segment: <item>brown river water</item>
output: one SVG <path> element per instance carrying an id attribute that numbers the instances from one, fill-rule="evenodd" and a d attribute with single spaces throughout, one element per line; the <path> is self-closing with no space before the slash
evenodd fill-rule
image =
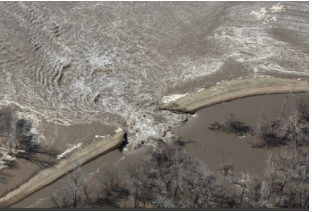
<path id="1" fill-rule="evenodd" d="M 168 130 L 181 124 L 184 119 L 184 115 L 158 109 L 167 95 L 192 93 L 204 88 L 208 88 L 219 82 L 250 77 L 261 77 L 266 76 L 295 79 L 307 79 L 309 75 L 309 2 L 137 2 L 0 2 L 0 107 L 9 105 L 16 111 L 19 118 L 23 118 L 32 125 L 33 143 L 39 143 L 41 147 L 54 149 L 61 154 L 77 145 L 98 135 L 104 136 L 119 128 L 127 131 L 129 144 L 126 149 L 130 152 L 142 143 L 149 142 L 150 138 L 171 138 Z M 186 140 L 191 139 L 197 142 L 187 144 L 183 148 L 196 156 L 203 160 L 209 159 L 211 169 L 222 160 L 232 160 L 237 163 L 242 161 L 234 157 L 238 151 L 245 157 L 249 155 L 241 149 L 249 147 L 244 142 L 250 138 L 237 139 L 230 135 L 217 135 L 212 132 L 204 131 L 208 123 L 200 127 L 195 127 L 196 136 L 184 135 Z M 25 161 L 18 161 L 18 170 L 8 170 L 8 174 L 12 174 L 11 179 L 6 185 L 0 184 L 0 195 L 13 188 L 39 169 L 36 165 Z M 121 159 L 124 155 L 117 150 L 98 159 L 110 162 Z M 20 203 L 25 207 L 35 203 L 39 198 L 45 198 L 51 185 L 32 201 L 26 200 Z M 187 125 L 200 119 L 204 115 L 199 110 L 198 115 L 181 127 L 193 129 Z M 248 109 L 235 113 L 249 124 L 251 117 L 244 117 Z M 236 165 L 237 169 L 256 172 L 248 162 L 245 166 Z M 240 149 L 234 144 L 231 151 L 219 150 L 231 143 L 241 143 Z M 214 155 L 214 160 L 200 153 L 201 147 L 210 151 L 209 155 Z M 260 150 L 250 150 L 255 152 L 254 157 L 262 160 L 263 156 Z M 211 114 L 218 118 L 224 116 L 218 104 L 218 111 Z M 199 140 L 199 134 L 207 137 Z M 133 153 L 129 158 L 142 153 Z M 218 141 L 224 137 L 226 141 Z M 126 163 L 122 159 L 120 164 Z M 97 169 L 95 164 L 93 171 Z"/>
<path id="2" fill-rule="evenodd" d="M 197 91 L 202 88 L 207 88 L 221 81 L 248 77 L 271 76 L 294 79 L 308 77 L 309 53 L 308 49 L 309 35 L 309 2 L 81 2 L 29 2 L 0 2 L 0 105 L 15 105 L 20 107 L 19 117 L 23 117 L 32 124 L 32 132 L 36 135 L 33 141 L 49 147 L 54 144 L 63 147 L 62 151 L 66 151 L 67 140 L 63 138 L 63 128 L 72 125 L 98 123 L 122 128 L 128 132 L 128 140 L 131 145 L 136 146 L 150 138 L 162 138 L 163 132 L 174 126 L 179 125 L 183 118 L 178 114 L 157 110 L 164 96 L 175 94 L 183 94 Z"/>
<path id="3" fill-rule="evenodd" d="M 217 133 L 208 129 L 208 125 L 216 120 L 219 121 L 223 118 L 230 112 L 234 112 L 239 120 L 245 122 L 247 126 L 255 127 L 256 123 L 261 111 L 268 112 L 272 120 L 278 118 L 283 104 L 285 100 L 285 94 L 268 95 L 249 97 L 222 103 L 209 107 L 197 111 L 195 115 L 186 122 L 180 126 L 170 130 L 182 136 L 182 140 L 186 142 L 182 149 L 207 164 L 210 170 L 215 172 L 219 164 L 227 162 L 233 163 L 236 171 L 243 171 L 252 174 L 261 174 L 265 167 L 268 152 L 275 154 L 280 152 L 281 148 L 263 149 L 252 148 L 249 142 L 256 141 L 255 137 L 247 136 L 243 138 L 239 138 L 234 135 L 230 134 Z M 86 174 L 91 174 L 97 171 L 98 167 L 107 166 L 111 164 L 116 165 L 119 171 L 119 176 L 122 180 L 124 176 L 124 168 L 131 163 L 138 162 L 144 158 L 144 151 L 145 145 L 143 147 L 129 154 L 122 154 L 119 149 L 111 152 L 98 158 L 82 167 L 82 171 Z M 10 208 L 42 207 L 46 207 L 49 194 L 53 191 L 65 185 L 68 177 L 64 177 L 56 182 L 44 188 Z M 290 97 L 285 107 L 285 112 L 292 108 L 293 97 Z M 295 96 L 301 94 L 294 94 Z"/>

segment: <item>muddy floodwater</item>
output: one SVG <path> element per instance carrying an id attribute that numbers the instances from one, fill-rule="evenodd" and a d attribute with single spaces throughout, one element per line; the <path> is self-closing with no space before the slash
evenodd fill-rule
<path id="1" fill-rule="evenodd" d="M 98 170 L 98 169 L 102 167 L 106 167 L 110 165 L 116 165 L 118 169 L 119 178 L 123 183 L 125 180 L 125 168 L 127 165 L 141 161 L 144 157 L 144 151 L 145 147 L 143 147 L 138 149 L 131 153 L 126 155 L 122 153 L 119 149 L 113 151 L 96 159 L 82 167 L 82 171 L 85 175 L 89 175 L 91 178 L 93 183 L 96 183 L 97 179 L 94 176 Z M 54 191 L 66 185 L 68 179 L 66 176 L 52 184 L 42 189 L 30 196 L 26 198 L 17 204 L 14 205 L 10 208 L 37 208 L 48 207 L 48 199 L 50 194 Z"/>
<path id="2" fill-rule="evenodd" d="M 91 139 L 98 135 L 104 136 L 119 128 L 126 131 L 129 144 L 123 151 L 131 152 L 143 143 L 149 142 L 151 137 L 157 139 L 170 139 L 171 134 L 165 132 L 179 125 L 185 120 L 186 115 L 158 109 L 162 103 L 173 96 L 190 94 L 213 86 L 221 82 L 245 78 L 270 77 L 304 80 L 309 78 L 309 2 L 207 2 L 43 2 L 29 1 L 27 2 L 0 2 L 0 108 L 9 106 L 16 114 L 19 119 L 23 119 L 32 126 L 29 132 L 32 136 L 31 142 L 43 148 L 57 151 L 58 155 Z M 211 116 L 197 128 L 195 122 L 205 115 L 204 110 L 180 128 L 185 139 L 195 141 L 184 146 L 185 150 L 208 162 L 212 169 L 225 160 L 231 160 L 238 164 L 250 156 L 246 138 L 239 139 L 231 135 L 218 135 L 206 129 L 210 120 L 223 117 L 222 107 L 226 108 L 237 101 L 206 109 Z M 24 161 L 17 161 L 19 170 L 13 169 L 8 171 L 12 176 L 6 184 L 0 184 L 0 195 L 16 187 L 39 169 L 35 165 Z M 261 168 L 265 150 L 252 149 L 254 159 L 236 167 L 254 172 Z M 250 115 L 256 107 L 244 105 L 247 109 L 237 108 L 237 115 L 250 124 L 254 124 Z M 98 159 L 110 163 L 125 156 L 117 150 Z M 46 198 L 48 191 L 30 201 L 23 201 L 23 207 L 33 204 L 40 198 Z M 276 100 L 276 108 L 270 108 L 272 114 L 277 115 L 281 103 Z M 99 165 L 85 165 L 96 170 Z M 241 154 L 241 158 L 235 158 L 237 151 Z M 221 150 L 224 146 L 232 151 Z"/>
<path id="3" fill-rule="evenodd" d="M 295 79 L 307 79 L 309 72 L 309 32 L 309 2 L 80 2 L 30 2 L 0 2 L 0 105 L 20 106 L 18 117 L 23 118 L 32 124 L 31 132 L 35 134 L 34 141 L 46 146 L 58 145 L 64 152 L 71 143 L 63 138 L 63 128 L 94 123 L 122 128 L 128 132 L 128 140 L 133 148 L 150 137 L 159 138 L 171 127 L 179 125 L 183 118 L 178 114 L 157 110 L 164 96 L 194 92 L 202 88 L 207 88 L 219 82 L 238 78 L 268 76 Z M 88 131 L 82 130 L 86 135 Z"/>
<path id="4" fill-rule="evenodd" d="M 255 142 L 256 138 L 249 136 L 241 138 L 231 134 L 218 133 L 208 129 L 208 125 L 216 120 L 219 121 L 223 118 L 230 112 L 234 112 L 239 120 L 244 122 L 251 127 L 255 127 L 256 123 L 261 111 L 268 112 L 272 120 L 278 118 L 283 104 L 285 100 L 285 94 L 269 95 L 249 97 L 219 104 L 199 110 L 196 114 L 185 123 L 178 127 L 170 130 L 182 136 L 182 139 L 185 143 L 182 149 L 207 164 L 210 171 L 215 171 L 220 163 L 230 162 L 235 165 L 235 171 L 243 171 L 252 174 L 260 174 L 265 168 L 267 156 L 269 152 L 275 154 L 280 152 L 281 148 L 264 149 L 252 148 L 250 142 Z M 113 164 L 118 167 L 120 180 L 124 181 L 125 172 L 124 170 L 127 165 L 141 161 L 144 157 L 144 149 L 147 147 L 143 147 L 129 154 L 123 154 L 118 149 L 100 157 L 93 161 L 83 166 L 82 169 L 85 175 L 91 174 L 92 175 L 101 167 Z M 47 207 L 48 199 L 49 194 L 59 188 L 65 185 L 67 181 L 67 177 L 65 177 L 44 188 L 15 205 L 11 208 L 42 207 Z M 292 107 L 293 101 L 293 97 L 290 96 L 285 107 L 285 112 L 289 111 Z M 95 182 L 97 178 L 92 178 Z M 296 96 L 302 94 L 293 94 Z"/>
<path id="5" fill-rule="evenodd" d="M 281 94 L 277 95 L 269 95 L 250 97 L 245 98 L 219 104 L 202 109 L 196 112 L 195 116 L 179 127 L 172 129 L 172 131 L 180 135 L 185 143 L 183 147 L 184 150 L 208 165 L 208 167 L 211 171 L 215 171 L 219 164 L 228 162 L 234 164 L 235 171 L 243 171 L 252 174 L 260 174 L 266 165 L 267 153 L 279 153 L 281 148 L 264 149 L 252 148 L 250 142 L 256 142 L 257 138 L 248 135 L 240 138 L 232 134 L 219 133 L 208 129 L 209 124 L 215 121 L 220 121 L 227 115 L 232 112 L 236 115 L 238 120 L 245 122 L 247 126 L 255 127 L 257 121 L 260 116 L 261 111 L 268 112 L 270 119 L 273 120 L 279 118 L 280 112 L 285 100 L 285 94 Z M 289 96 L 284 112 L 288 111 L 292 108 L 293 98 Z M 302 94 L 294 94 L 298 95 Z"/>
<path id="6" fill-rule="evenodd" d="M 54 142 L 51 143 L 49 151 L 56 155 L 49 158 L 47 157 L 43 158 L 45 154 L 35 154 L 37 160 L 26 160 L 18 157 L 14 168 L 4 170 L 5 178 L 4 180 L 0 181 L 0 196 L 15 188 L 19 185 L 28 180 L 32 176 L 38 172 L 44 167 L 45 162 L 51 162 L 56 160 L 55 158 L 66 156 L 67 151 L 71 150 L 71 149 L 80 144 L 86 143 L 97 136 L 106 136 L 113 132 L 117 128 L 115 127 L 94 122 L 89 124 L 78 124 L 67 126 L 63 126 L 61 127 L 52 123 L 46 123 L 47 128 L 45 134 L 49 136 L 54 136 L 55 138 Z"/>

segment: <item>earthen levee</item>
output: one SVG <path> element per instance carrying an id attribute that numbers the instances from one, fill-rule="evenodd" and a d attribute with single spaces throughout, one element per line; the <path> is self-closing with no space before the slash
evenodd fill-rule
<path id="1" fill-rule="evenodd" d="M 78 162 L 80 164 L 84 164 L 96 158 L 101 155 L 113 150 L 117 148 L 121 145 L 124 140 L 124 131 L 119 132 L 110 137 L 99 141 L 96 141 L 83 147 L 72 154 L 68 158 L 64 159 L 57 165 L 51 168 L 46 169 L 40 172 L 28 181 L 17 189 L 7 194 L 7 195 L 0 199 L 0 208 L 7 208 L 17 203 L 32 194 L 46 186 L 51 184 L 65 175 L 74 169 Z"/>
<path id="2" fill-rule="evenodd" d="M 201 92 L 195 93 L 177 100 L 176 101 L 161 105 L 161 109 L 169 110 L 179 112 L 193 113 L 202 108 L 223 102 L 245 97 L 257 95 L 276 94 L 294 92 L 308 92 L 309 88 L 308 82 L 299 80 L 284 79 L 269 77 L 265 77 L 263 78 L 254 78 L 239 80 L 234 80 L 223 83 L 207 89 Z"/>

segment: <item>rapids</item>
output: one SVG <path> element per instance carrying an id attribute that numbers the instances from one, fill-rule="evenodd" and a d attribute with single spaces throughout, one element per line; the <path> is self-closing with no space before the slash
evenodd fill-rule
<path id="1" fill-rule="evenodd" d="M 125 150 L 131 150 L 152 138 L 171 138 L 170 128 L 181 124 L 188 116 L 158 109 L 164 96 L 192 93 L 221 81 L 245 77 L 256 77 L 264 75 L 292 78 L 306 78 L 308 74 L 309 53 L 308 49 L 309 35 L 309 2 L 122 2 L 0 2 L 0 105 L 11 105 L 18 111 L 18 115 L 32 123 L 32 132 L 36 135 L 33 140 L 43 145 L 59 146 L 62 153 L 68 148 L 61 143 L 68 143 L 72 146 L 77 145 L 82 139 L 67 140 L 63 135 L 70 126 L 81 125 L 82 134 L 88 134 L 93 125 L 102 128 L 111 126 L 112 130 L 119 127 L 127 131 L 129 145 Z M 95 132 L 92 136 L 100 134 Z"/>

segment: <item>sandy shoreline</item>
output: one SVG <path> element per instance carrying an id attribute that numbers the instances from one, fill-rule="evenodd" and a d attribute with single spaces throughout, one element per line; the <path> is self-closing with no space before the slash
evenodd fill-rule
<path id="1" fill-rule="evenodd" d="M 234 80 L 223 83 L 207 89 L 203 91 L 184 97 L 172 102 L 165 104 L 161 104 L 161 109 L 169 110 L 176 112 L 193 113 L 202 108 L 223 102 L 250 96 L 270 94 L 278 94 L 291 92 L 308 92 L 309 88 L 308 82 L 304 81 L 285 79 L 269 77 L 270 78 L 255 78 L 239 80 Z"/>
<path id="2" fill-rule="evenodd" d="M 65 175 L 65 174 L 73 169 L 77 162 L 80 164 L 84 164 L 96 158 L 101 155 L 113 150 L 117 148 L 121 145 L 124 140 L 124 131 L 119 132 L 110 137 L 90 144 L 78 150 L 72 154 L 66 159 L 62 160 L 59 164 L 51 168 L 44 170 L 32 178 L 26 183 L 17 189 L 11 192 L 2 198 L 0 200 L 0 208 L 7 208 L 13 205 L 44 187 L 54 182 Z"/>

